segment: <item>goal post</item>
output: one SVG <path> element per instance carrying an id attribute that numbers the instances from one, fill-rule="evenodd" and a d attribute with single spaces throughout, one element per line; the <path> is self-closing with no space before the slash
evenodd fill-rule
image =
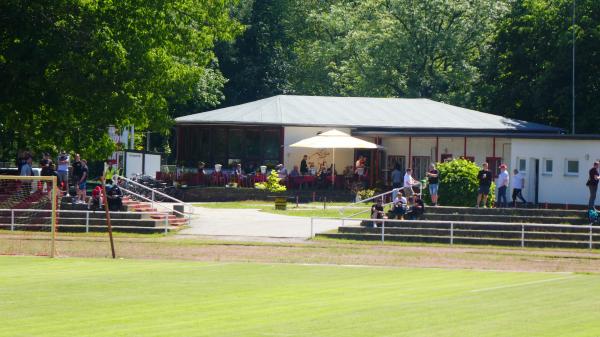
<path id="1" fill-rule="evenodd" d="M 0 254 L 21 255 L 46 255 L 54 258 L 56 250 L 55 245 L 57 225 L 58 195 L 57 176 L 16 176 L 0 175 Z"/>

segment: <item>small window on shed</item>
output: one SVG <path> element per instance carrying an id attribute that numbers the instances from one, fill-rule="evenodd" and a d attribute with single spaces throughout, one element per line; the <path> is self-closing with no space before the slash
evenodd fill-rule
<path id="1" fill-rule="evenodd" d="M 550 175 L 553 173 L 553 160 L 551 159 L 544 159 L 543 164 L 543 174 Z"/>
<path id="2" fill-rule="evenodd" d="M 518 170 L 521 172 L 526 172 L 527 170 L 526 159 L 521 159 L 523 158 L 519 159 L 518 160 Z"/>
<path id="3" fill-rule="evenodd" d="M 579 162 L 578 160 L 570 159 L 566 159 L 566 163 L 565 168 L 566 168 L 565 173 L 565 175 L 578 175 L 579 173 Z"/>

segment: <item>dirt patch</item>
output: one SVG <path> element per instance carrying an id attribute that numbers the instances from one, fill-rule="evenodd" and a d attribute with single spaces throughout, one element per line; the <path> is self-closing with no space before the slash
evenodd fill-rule
<path id="1" fill-rule="evenodd" d="M 418 245 L 344 243 L 323 241 L 313 241 L 309 243 L 279 242 L 242 242 L 205 239 L 185 239 L 170 237 L 141 238 L 137 237 L 118 237 L 116 241 L 117 256 L 124 258 L 159 259 L 174 259 L 208 261 L 330 264 L 445 268 L 559 272 L 589 272 L 600 273 L 600 252 L 594 251 L 535 249 L 511 249 L 487 247 Z M 56 245 L 59 257 L 109 257 L 109 245 L 105 237 L 64 236 L 58 238 Z M 29 236 L 25 239 L 21 236 L 0 235 L 0 254 L 9 255 L 37 255 L 47 251 L 48 241 Z"/>

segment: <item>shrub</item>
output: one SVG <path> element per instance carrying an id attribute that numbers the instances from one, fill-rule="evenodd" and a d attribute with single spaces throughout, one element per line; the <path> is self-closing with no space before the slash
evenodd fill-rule
<path id="1" fill-rule="evenodd" d="M 364 200 L 372 197 L 375 195 L 376 191 L 372 189 L 363 189 L 357 191 L 357 195 L 359 196 L 360 200 Z"/>
<path id="2" fill-rule="evenodd" d="M 463 159 L 456 159 L 451 161 L 437 164 L 437 168 L 439 172 L 439 190 L 438 192 L 440 204 L 451 206 L 474 206 L 476 203 L 479 183 L 477 177 L 480 168 L 473 162 Z M 493 182 L 490 191 L 490 195 L 488 196 L 487 205 L 489 206 L 493 205 L 495 198 L 495 185 Z M 424 194 L 426 202 L 430 202 L 429 190 L 425 189 Z"/>
<path id="3" fill-rule="evenodd" d="M 286 186 L 280 184 L 280 181 L 278 173 L 274 170 L 273 169 L 268 177 L 266 182 L 262 183 L 255 183 L 255 188 L 260 189 L 265 189 L 271 192 L 285 192 L 286 190 Z"/>

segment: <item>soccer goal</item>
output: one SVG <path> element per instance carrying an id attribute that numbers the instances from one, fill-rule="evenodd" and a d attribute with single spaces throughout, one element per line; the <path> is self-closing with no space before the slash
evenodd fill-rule
<path id="1" fill-rule="evenodd" d="M 55 240 L 57 225 L 57 203 L 58 193 L 56 177 L 33 176 L 6 176 L 0 175 L 0 254 L 21 255 L 41 255 L 53 257 L 55 253 Z"/>

